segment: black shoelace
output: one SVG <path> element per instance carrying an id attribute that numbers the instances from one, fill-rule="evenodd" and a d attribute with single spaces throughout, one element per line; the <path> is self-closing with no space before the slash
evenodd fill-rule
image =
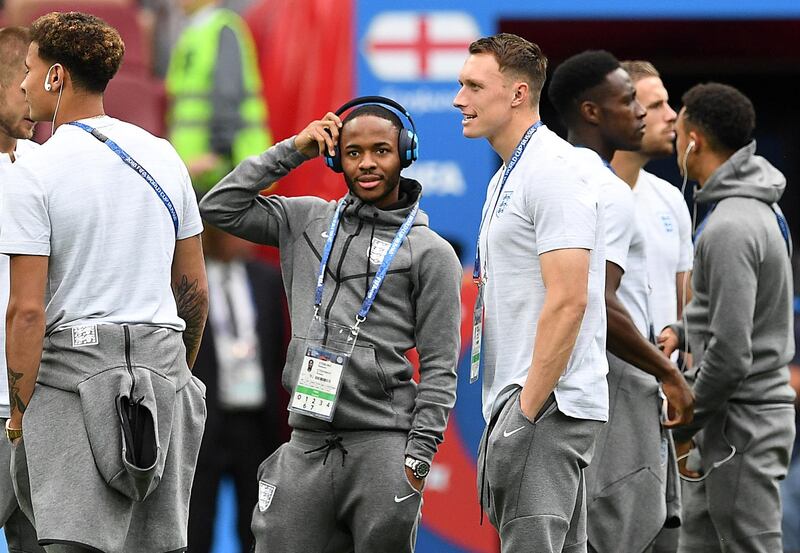
<path id="1" fill-rule="evenodd" d="M 326 439 L 323 445 L 313 449 L 304 452 L 304 454 L 309 454 L 325 450 L 325 455 L 323 459 L 323 465 L 325 465 L 331 451 L 338 449 L 342 454 L 342 466 L 345 466 L 345 458 L 348 452 L 342 443 L 342 437 L 335 435 L 334 436 Z"/>

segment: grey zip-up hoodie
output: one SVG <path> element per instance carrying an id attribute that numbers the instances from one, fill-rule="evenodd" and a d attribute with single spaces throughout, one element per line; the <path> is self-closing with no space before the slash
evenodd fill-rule
<path id="1" fill-rule="evenodd" d="M 694 357 L 694 367 L 687 375 L 696 397 L 695 418 L 690 425 L 672 430 L 676 441 L 688 441 L 726 402 L 755 403 L 792 403 L 795 395 L 789 384 L 788 364 L 794 353 L 793 333 L 792 279 L 790 257 L 774 211 L 786 185 L 785 177 L 765 159 L 755 154 L 756 144 L 752 142 L 736 152 L 714 172 L 695 197 L 699 204 L 716 204 L 703 224 L 695 245 L 695 256 L 692 280 L 693 296 L 685 311 L 684 323 L 675 326 L 679 334 L 686 337 Z"/>
<path id="2" fill-rule="evenodd" d="M 428 227 L 428 216 L 420 210 L 403 245 L 397 253 L 365 323 L 360 326 L 360 334 L 350 362 L 344 371 L 338 404 L 331 423 L 295 413 L 288 415 L 291 427 L 314 430 L 399 430 L 408 432 L 407 454 L 430 463 L 442 439 L 447 420 L 456 398 L 456 369 L 460 346 L 460 293 L 462 269 L 451 246 Z M 201 214 L 209 223 L 247 240 L 278 247 L 292 325 L 292 336 L 283 373 L 283 386 L 291 393 L 297 381 L 309 325 L 314 313 L 314 298 L 321 255 L 337 202 L 308 197 L 260 196 L 258 192 L 308 159 L 295 148 L 291 137 L 259 155 L 245 160 L 209 192 L 200 203 Z M 327 269 L 320 315 L 331 322 L 352 325 L 386 248 L 421 195 L 421 186 L 414 180 L 400 179 L 402 207 L 384 212 L 348 193 Z M 413 369 L 404 354 L 415 346 L 420 356 L 420 385 L 412 381 Z"/>

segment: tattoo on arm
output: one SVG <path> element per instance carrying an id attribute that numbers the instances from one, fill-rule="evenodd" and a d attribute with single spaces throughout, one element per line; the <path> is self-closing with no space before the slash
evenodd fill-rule
<path id="1" fill-rule="evenodd" d="M 23 378 L 23 373 L 13 371 L 9 367 L 8 371 L 10 390 L 10 397 L 12 406 L 22 414 L 26 411 L 27 406 L 20 396 L 19 381 Z"/>
<path id="2" fill-rule="evenodd" d="M 200 292 L 197 279 L 190 282 L 186 275 L 182 275 L 179 283 L 173 283 L 173 291 L 176 301 L 178 315 L 185 321 L 186 325 L 183 335 L 183 340 L 186 347 L 188 359 L 193 359 L 196 352 L 199 347 L 205 322 L 207 307 L 207 298 Z"/>

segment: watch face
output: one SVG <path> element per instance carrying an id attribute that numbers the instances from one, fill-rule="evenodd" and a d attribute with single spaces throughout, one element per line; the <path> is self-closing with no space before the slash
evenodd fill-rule
<path id="1" fill-rule="evenodd" d="M 418 478 L 426 478 L 429 473 L 430 469 L 430 465 L 425 462 L 419 462 L 416 468 L 415 473 Z"/>

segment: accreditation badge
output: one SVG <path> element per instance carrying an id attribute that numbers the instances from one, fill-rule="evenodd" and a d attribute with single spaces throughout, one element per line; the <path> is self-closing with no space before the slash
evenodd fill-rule
<path id="1" fill-rule="evenodd" d="M 470 384 L 474 383 L 478 380 L 480 372 L 481 352 L 481 346 L 483 322 L 484 308 L 483 293 L 484 289 L 484 285 L 478 285 L 478 292 L 473 313 L 472 348 L 471 347 Z"/>
<path id="2" fill-rule="evenodd" d="M 309 328 L 309 337 L 306 341 L 304 355 L 300 363 L 297 382 L 294 388 L 291 402 L 289 406 L 290 411 L 320 419 L 329 422 L 333 420 L 341 386 L 343 372 L 345 371 L 357 339 L 358 329 L 327 321 L 315 316 Z"/>

